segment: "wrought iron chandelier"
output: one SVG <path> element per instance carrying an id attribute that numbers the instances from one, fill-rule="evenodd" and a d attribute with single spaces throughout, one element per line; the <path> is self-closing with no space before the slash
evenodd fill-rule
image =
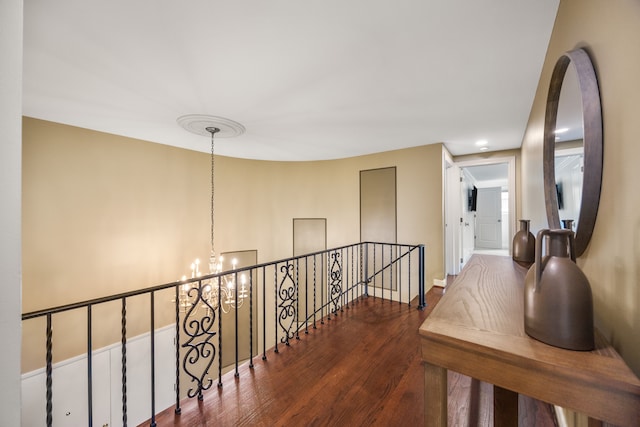
<path id="1" fill-rule="evenodd" d="M 240 275 L 240 289 L 235 282 L 239 275 L 234 272 L 237 267 L 237 259 L 233 258 L 231 262 L 231 269 L 229 273 L 210 279 L 197 282 L 186 283 L 180 286 L 177 304 L 181 312 L 194 315 L 200 306 L 208 311 L 214 310 L 219 306 L 224 313 L 240 308 L 248 295 L 245 273 Z M 202 135 L 211 134 L 211 175 L 210 224 L 210 240 L 209 275 L 220 274 L 224 271 L 223 256 L 216 256 L 214 243 L 215 217 L 215 136 L 224 126 L 227 136 L 236 136 L 244 132 L 244 127 L 236 122 L 213 116 L 191 115 L 179 117 L 178 123 L 190 132 Z M 196 259 L 191 265 L 191 279 L 201 277 L 200 260 Z M 187 281 L 187 275 L 181 277 L 181 281 Z"/>

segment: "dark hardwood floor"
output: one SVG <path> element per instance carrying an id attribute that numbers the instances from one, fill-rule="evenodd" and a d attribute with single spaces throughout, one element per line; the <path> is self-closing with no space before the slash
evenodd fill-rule
<path id="1" fill-rule="evenodd" d="M 418 328 L 442 296 L 442 288 L 432 288 L 427 294 L 427 310 L 418 311 L 416 302 L 410 307 L 372 297 L 361 300 L 335 318 L 320 326 L 287 347 L 281 345 L 279 353 L 269 352 L 267 360 L 254 359 L 255 369 L 250 369 L 247 364 L 241 366 L 239 379 L 231 372 L 223 376 L 223 388 L 212 387 L 204 396 L 204 400 L 190 399 L 182 402 L 182 414 L 176 415 L 172 406 L 157 416 L 156 421 L 158 426 L 346 426 L 419 426 L 424 424 L 423 402 L 424 389 Z M 493 422 L 492 386 L 455 373 L 449 373 L 449 393 L 448 414 L 450 426 L 490 426 Z M 520 395 L 520 426 L 555 426 L 555 419 L 549 405 Z"/>

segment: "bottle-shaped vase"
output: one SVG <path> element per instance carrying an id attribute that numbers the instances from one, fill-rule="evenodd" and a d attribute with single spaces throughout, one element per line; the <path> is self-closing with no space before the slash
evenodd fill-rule
<path id="1" fill-rule="evenodd" d="M 587 278 L 575 262 L 574 235 L 571 230 L 550 230 L 546 229 L 539 232 L 536 240 L 535 263 L 529 270 L 525 279 L 525 299 L 524 303 L 525 319 L 525 332 L 533 338 L 554 346 L 572 350 L 592 350 L 594 346 L 594 332 L 593 299 L 590 285 Z M 543 257 L 542 252 L 543 247 L 547 248 L 547 254 Z M 546 237 L 548 244 L 542 244 Z"/>
<path id="2" fill-rule="evenodd" d="M 564 229 L 573 230 L 573 224 L 574 220 L 572 219 L 564 219 L 562 220 L 561 221 L 563 230 Z"/>
<path id="3" fill-rule="evenodd" d="M 514 236 L 512 244 L 512 257 L 514 261 L 530 264 L 534 262 L 535 254 L 535 238 L 529 229 L 530 225 L 530 220 L 520 219 L 520 229 Z"/>

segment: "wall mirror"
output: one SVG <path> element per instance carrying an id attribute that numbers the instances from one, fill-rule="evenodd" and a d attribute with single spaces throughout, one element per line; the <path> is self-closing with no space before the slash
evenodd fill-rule
<path id="1" fill-rule="evenodd" d="M 576 256 L 582 255 L 587 247 L 594 228 L 599 203 L 602 174 L 602 119 L 600 98 L 596 75 L 591 61 L 585 49 L 577 49 L 566 53 L 558 59 L 552 74 L 547 101 L 545 120 L 543 158 L 545 199 L 548 224 L 551 229 L 571 227 L 575 233 Z"/>

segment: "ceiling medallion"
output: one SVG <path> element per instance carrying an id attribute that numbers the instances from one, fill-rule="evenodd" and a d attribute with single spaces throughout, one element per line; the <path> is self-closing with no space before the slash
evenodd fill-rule
<path id="1" fill-rule="evenodd" d="M 189 114 L 177 118 L 177 123 L 186 130 L 190 132 L 198 135 L 210 137 L 212 135 L 206 128 L 217 128 L 221 130 L 216 133 L 216 137 L 225 138 L 229 138 L 242 135 L 245 131 L 245 127 L 241 124 L 232 120 L 216 116 L 195 114 Z"/>

